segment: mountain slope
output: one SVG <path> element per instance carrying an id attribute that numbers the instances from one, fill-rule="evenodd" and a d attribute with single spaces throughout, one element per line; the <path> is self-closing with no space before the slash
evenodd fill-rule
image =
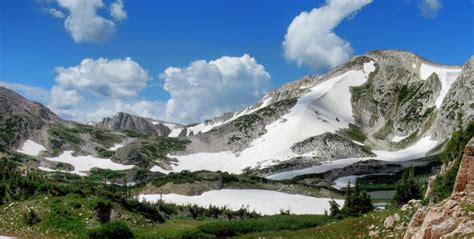
<path id="1" fill-rule="evenodd" d="M 113 116 L 105 118 L 100 122 L 95 127 L 111 130 L 118 130 L 125 129 L 132 130 L 143 133 L 152 135 L 161 136 L 173 136 L 175 137 L 180 135 L 183 128 L 182 126 L 177 124 L 136 116 L 121 112 L 120 112 Z"/>
<path id="2" fill-rule="evenodd" d="M 256 104 L 235 113 L 231 113 L 187 128 L 188 139 L 192 141 L 185 150 L 174 155 L 178 162 L 172 165 L 173 171 L 207 169 L 241 173 L 245 168 L 260 169 L 290 163 L 295 167 L 305 167 L 328 161 L 343 159 L 353 161 L 375 158 L 381 160 L 405 160 L 423 157 L 433 148 L 444 141 L 455 126 L 455 118 L 439 120 L 437 116 L 445 114 L 448 102 L 462 90 L 467 97 L 458 97 L 457 102 L 463 105 L 464 118 L 472 117 L 472 109 L 466 109 L 472 102 L 472 89 L 460 86 L 472 84 L 472 59 L 462 67 L 433 64 L 411 52 L 391 51 L 375 51 L 356 58 L 322 76 L 310 76 L 284 86 L 271 92 Z M 284 165 L 280 169 L 287 170 Z M 166 172 L 158 168 L 154 170 Z"/>
<path id="3" fill-rule="evenodd" d="M 40 134 L 44 128 L 48 123 L 59 122 L 65 122 L 49 109 L 39 103 L 33 102 L 26 99 L 12 90 L 0 86 L 0 152 L 5 153 L 9 147 L 17 147 L 25 140 L 32 136 Z"/>

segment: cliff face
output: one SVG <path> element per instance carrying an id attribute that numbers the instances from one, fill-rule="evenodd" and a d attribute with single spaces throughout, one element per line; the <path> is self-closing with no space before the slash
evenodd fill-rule
<path id="1" fill-rule="evenodd" d="M 405 239 L 446 238 L 467 238 L 474 235 L 474 213 L 472 208 L 474 204 L 474 139 L 473 137 L 466 147 L 464 153 L 456 179 L 452 195 L 447 199 L 435 205 L 422 207 L 416 212 L 411 221 L 404 236 Z"/>

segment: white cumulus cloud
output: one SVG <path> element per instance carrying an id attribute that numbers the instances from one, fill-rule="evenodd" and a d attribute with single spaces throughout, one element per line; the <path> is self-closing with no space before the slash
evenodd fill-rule
<path id="1" fill-rule="evenodd" d="M 117 1 L 111 4 L 110 7 L 110 12 L 113 18 L 119 21 L 121 21 L 127 18 L 127 13 L 124 9 L 124 5 L 123 0 L 117 0 Z"/>
<path id="2" fill-rule="evenodd" d="M 101 58 L 97 59 L 83 59 L 78 65 L 69 67 L 55 67 L 57 75 L 55 79 L 56 83 L 50 90 L 50 98 L 48 105 L 62 116 L 68 119 L 74 119 L 82 122 L 95 121 L 99 121 L 104 117 L 109 116 L 121 111 L 148 117 L 156 117 L 164 115 L 164 103 L 157 101 L 148 101 L 139 98 L 139 94 L 147 85 L 150 79 L 146 70 L 130 58 L 118 59 L 108 59 Z"/>
<path id="3" fill-rule="evenodd" d="M 51 8 L 47 9 L 47 12 L 53 16 L 53 17 L 60 18 L 60 19 L 65 17 L 64 13 L 55 8 Z"/>
<path id="4" fill-rule="evenodd" d="M 270 80 L 270 74 L 252 57 L 246 54 L 241 57 L 233 57 L 225 56 L 215 60 L 211 61 L 198 60 L 193 62 L 188 66 L 183 68 L 169 67 L 159 77 L 165 81 L 164 89 L 169 92 L 171 98 L 167 101 L 166 110 L 166 114 L 167 118 L 187 123 L 200 121 L 220 114 L 226 112 L 234 111 L 254 102 L 265 94 Z"/>
<path id="5" fill-rule="evenodd" d="M 48 12 L 56 18 L 65 18 L 64 23 L 66 30 L 68 31 L 75 42 L 102 42 L 108 39 L 116 30 L 117 24 L 113 21 L 98 14 L 99 10 L 105 7 L 105 6 L 102 0 L 57 0 L 57 4 L 61 7 L 67 10 L 67 14 L 64 13 L 54 8 L 49 8 Z M 109 9 L 110 13 L 114 20 L 120 21 L 125 19 L 127 16 L 122 0 L 117 0 L 117 2 L 112 3 Z"/>
<path id="6" fill-rule="evenodd" d="M 438 0 L 421 0 L 419 4 L 420 5 L 418 5 L 422 15 L 426 17 L 432 18 L 436 17 L 436 16 L 438 12 L 442 6 L 441 2 Z"/>
<path id="7" fill-rule="evenodd" d="M 295 61 L 299 66 L 304 65 L 311 67 L 314 71 L 323 71 L 341 64 L 349 60 L 353 53 L 353 50 L 349 42 L 341 38 L 334 32 L 334 28 L 343 20 L 353 15 L 364 6 L 372 2 L 372 0 L 326 0 L 326 4 L 320 8 L 315 8 L 309 12 L 303 12 L 294 19 L 289 26 L 283 44 L 284 53 L 286 60 Z"/>
<path id="8" fill-rule="evenodd" d="M 130 58 L 109 60 L 102 58 L 96 60 L 92 59 L 83 59 L 79 65 L 71 67 L 56 67 L 55 70 L 58 74 L 56 78 L 57 85 L 65 89 L 73 89 L 81 91 L 86 91 L 98 95 L 117 98 L 136 96 L 138 92 L 145 88 L 150 78 L 147 72 L 137 63 Z"/>

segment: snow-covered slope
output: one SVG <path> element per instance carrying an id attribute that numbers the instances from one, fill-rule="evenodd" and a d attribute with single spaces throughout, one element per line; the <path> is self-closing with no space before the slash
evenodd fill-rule
<path id="1" fill-rule="evenodd" d="M 428 79 L 434 72 L 437 76 L 441 82 L 441 90 L 438 97 L 435 102 L 436 108 L 440 109 L 444 99 L 451 88 L 452 85 L 457 78 L 461 72 L 462 68 L 460 67 L 455 67 L 439 66 L 426 63 L 422 63 L 420 67 L 420 75 L 423 80 Z"/>
<path id="2" fill-rule="evenodd" d="M 205 170 L 241 173 L 246 169 L 260 169 L 287 164 L 323 164 L 300 170 L 304 173 L 319 171 L 323 168 L 342 167 L 361 160 L 372 159 L 395 161 L 408 160 L 422 157 L 445 139 L 432 136 L 437 134 L 430 127 L 440 111 L 441 105 L 450 91 L 453 84 L 462 72 L 462 68 L 433 64 L 411 53 L 396 51 L 375 51 L 364 56 L 355 58 L 350 62 L 333 70 L 322 76 L 307 77 L 282 87 L 270 93 L 255 105 L 235 113 L 231 113 L 187 128 L 187 134 L 191 142 L 186 151 L 167 156 L 178 160 L 171 164 L 168 171 L 155 165 L 152 170 L 166 173 L 187 170 Z M 274 118 L 263 113 L 267 108 L 287 99 L 296 99 L 296 104 L 290 106 L 286 112 Z M 242 134 L 231 134 L 228 130 L 245 132 Z M 358 152 L 356 147 L 361 147 L 366 154 Z M 242 141 L 237 147 L 227 145 L 234 145 Z"/>

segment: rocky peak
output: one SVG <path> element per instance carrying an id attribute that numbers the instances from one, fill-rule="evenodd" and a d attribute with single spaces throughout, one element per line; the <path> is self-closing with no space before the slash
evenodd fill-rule
<path id="1" fill-rule="evenodd" d="M 10 114 L 8 115 L 17 114 L 28 114 L 32 116 L 35 116 L 47 121 L 62 121 L 62 119 L 46 107 L 40 103 L 31 101 L 25 98 L 14 91 L 4 87 L 0 86 L 0 112 L 3 114 Z"/>
<path id="2" fill-rule="evenodd" d="M 96 127 L 105 129 L 114 130 L 128 129 L 143 133 L 148 134 L 159 136 L 168 136 L 174 128 L 179 127 L 183 127 L 180 125 L 166 122 L 143 117 L 132 115 L 124 112 L 120 112 L 113 116 L 105 118 L 100 122 L 96 126 Z"/>

